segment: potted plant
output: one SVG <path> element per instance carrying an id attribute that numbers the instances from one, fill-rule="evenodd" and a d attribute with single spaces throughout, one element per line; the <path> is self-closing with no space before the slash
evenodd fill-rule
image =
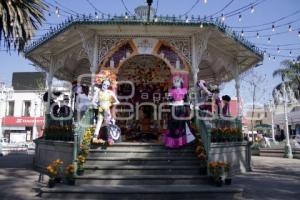
<path id="1" fill-rule="evenodd" d="M 230 163 L 226 163 L 225 166 L 224 170 L 225 172 L 225 181 L 224 181 L 226 185 L 231 185 L 232 180 L 231 167 Z"/>
<path id="2" fill-rule="evenodd" d="M 223 185 L 224 175 L 224 169 L 225 163 L 223 162 L 210 162 L 209 164 L 210 180 L 213 181 L 211 182 L 217 186 L 221 186 Z"/>
<path id="3" fill-rule="evenodd" d="M 63 162 L 59 159 L 58 159 L 54 161 L 49 165 L 47 167 L 47 171 L 50 178 L 49 179 L 48 186 L 50 187 L 54 187 L 56 183 L 60 183 L 61 181 L 61 176 L 60 178 L 61 170 L 61 166 Z"/>
<path id="4" fill-rule="evenodd" d="M 78 159 L 78 163 L 77 174 L 79 175 L 83 175 L 84 172 L 83 165 L 85 163 L 85 159 L 87 159 L 82 155 L 80 155 L 76 158 Z"/>
<path id="5" fill-rule="evenodd" d="M 65 179 L 67 184 L 70 185 L 75 185 L 74 170 L 74 166 L 75 165 L 72 164 L 68 165 L 65 169 Z"/>

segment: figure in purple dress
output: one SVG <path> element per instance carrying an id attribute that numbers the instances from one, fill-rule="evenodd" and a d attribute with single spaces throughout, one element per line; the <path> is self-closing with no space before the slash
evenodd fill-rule
<path id="1" fill-rule="evenodd" d="M 183 87 L 183 80 L 180 76 L 175 76 L 173 79 L 173 88 L 169 90 L 169 96 L 171 109 L 172 111 L 169 118 L 168 123 L 168 129 L 167 133 L 165 137 L 165 146 L 169 148 L 178 148 L 183 146 L 194 139 L 192 134 L 187 123 L 186 117 L 188 116 L 188 107 L 190 106 L 185 106 L 184 103 L 186 101 L 187 97 L 188 89 Z M 192 137 L 187 137 L 190 136 Z"/>

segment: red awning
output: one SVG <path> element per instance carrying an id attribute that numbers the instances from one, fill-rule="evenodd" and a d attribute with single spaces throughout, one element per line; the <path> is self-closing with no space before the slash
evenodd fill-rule
<path id="1" fill-rule="evenodd" d="M 45 118 L 43 117 L 35 117 L 37 118 L 31 117 L 13 117 L 7 116 L 3 118 L 2 119 L 2 125 L 7 126 L 33 126 L 34 124 L 34 120 L 36 120 L 36 125 L 39 126 L 43 126 L 45 122 Z"/>

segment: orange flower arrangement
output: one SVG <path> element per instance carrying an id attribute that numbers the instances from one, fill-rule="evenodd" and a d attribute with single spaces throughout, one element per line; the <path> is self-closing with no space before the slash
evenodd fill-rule
<path id="1" fill-rule="evenodd" d="M 46 168 L 49 175 L 50 179 L 54 179 L 54 178 L 58 177 L 59 172 L 60 168 L 63 163 L 63 161 L 59 159 L 58 159 L 54 161 L 49 165 L 46 167 L 48 168 Z"/>
<path id="2" fill-rule="evenodd" d="M 116 87 L 117 83 L 116 79 L 117 79 L 116 75 L 110 71 L 108 70 L 101 70 L 96 76 L 95 82 L 98 84 L 101 84 L 104 80 L 108 80 L 111 84 L 111 87 L 114 88 Z"/>
<path id="3" fill-rule="evenodd" d="M 78 164 L 82 165 L 84 162 L 85 164 L 86 158 L 82 155 L 80 155 L 76 158 L 78 158 Z"/>

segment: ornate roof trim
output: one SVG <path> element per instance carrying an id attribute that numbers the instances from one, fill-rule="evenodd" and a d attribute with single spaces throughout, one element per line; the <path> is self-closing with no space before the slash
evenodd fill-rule
<path id="1" fill-rule="evenodd" d="M 252 43 L 233 30 L 228 26 L 219 20 L 218 19 L 214 21 L 211 18 L 210 20 L 202 19 L 184 20 L 173 17 L 161 17 L 156 19 L 149 22 L 145 21 L 141 19 L 137 19 L 134 17 L 126 19 L 124 16 L 119 17 L 115 17 L 108 19 L 96 19 L 89 16 L 84 16 L 75 18 L 71 17 L 66 20 L 52 29 L 38 40 L 33 42 L 26 47 L 24 52 L 26 56 L 33 51 L 50 40 L 69 29 L 71 27 L 77 25 L 142 25 L 140 24 L 147 25 L 172 26 L 200 27 L 201 26 L 206 27 L 210 27 L 215 28 L 221 32 L 222 32 L 228 37 L 238 42 L 247 49 L 257 55 L 261 59 L 263 59 L 263 52 L 257 47 Z"/>

